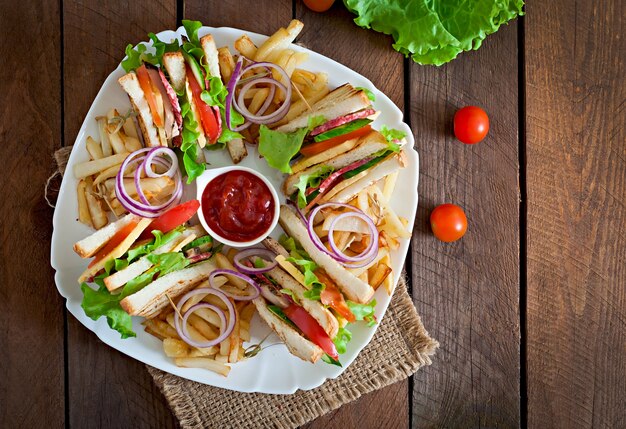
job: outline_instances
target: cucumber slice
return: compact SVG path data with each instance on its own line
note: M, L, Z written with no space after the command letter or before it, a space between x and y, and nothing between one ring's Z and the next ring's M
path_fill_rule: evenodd
M346 134L361 128L371 123L373 121L369 119L358 119L340 126L329 130L314 137L314 141L317 142L323 141L335 137Z
M190 55L183 51L182 52L183 56L187 63L190 67L200 86L202 90L205 90L205 81L201 66L198 63L194 57Z

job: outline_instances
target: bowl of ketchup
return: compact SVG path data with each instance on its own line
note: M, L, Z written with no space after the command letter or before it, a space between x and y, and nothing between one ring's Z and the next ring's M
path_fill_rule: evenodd
M230 166L206 171L196 179L197 189L197 198L201 203L198 216L202 225L211 236L221 242L232 247L247 247L258 243L268 236L276 226L278 221L280 206L277 192L266 178L250 168L237 166Z

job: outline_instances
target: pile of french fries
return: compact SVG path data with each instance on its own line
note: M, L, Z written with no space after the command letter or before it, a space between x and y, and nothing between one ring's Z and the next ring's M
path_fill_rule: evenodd
M235 301L231 299L236 311L236 321L231 335L219 344L206 348L196 348L187 344L179 337L175 328L175 317L181 317L171 301L172 305L166 308L154 318L143 321L145 331L162 340L165 354L174 359L176 366L208 369L224 376L228 375L231 368L227 363L235 363L244 359L246 353L242 343L250 341L250 323L255 311L255 306L249 301ZM218 337L220 333L220 320L214 311L204 308L194 312L188 319L188 332L193 339L200 342L210 341ZM242 280L233 276L216 276L213 281L215 286L232 294L238 294L245 295L246 283ZM201 301L207 302L224 309L228 322L228 313L224 303L213 295L196 295L188 300L181 309L183 313L189 308ZM227 254L217 253L215 257L217 268L235 270L233 259L238 250L232 249ZM208 280L204 280L193 288L206 288L210 287Z
M106 116L96 117L99 133L99 142L89 135L86 141L86 147L89 154L89 160L74 165L74 175L79 181L77 189L79 215L79 221L98 230L108 224L110 212L116 219L128 212L115 196L115 180L122 163L130 153L142 148L142 144L138 136L136 125L132 117L132 111L122 117L116 109L110 109ZM175 184L172 179L165 177L154 178L142 177L141 182L142 189L151 202L159 200L173 191ZM137 194L132 174L134 170L130 169L125 174L129 177L124 179L124 185L129 195L136 198Z
M391 251L399 247L399 239L409 239L412 233L407 229L408 219L398 216L389 204L390 199L395 187L398 172L389 175L358 193L349 203L361 210L373 220L379 232L379 244L378 255L365 267L348 269L357 276L377 290L383 284L389 296L393 293L394 283L393 273L391 265ZM369 229L363 221L359 220L355 222L336 222L333 239L341 251L348 255L354 256L363 252L367 248L369 241ZM330 246L327 242L330 225L335 217L345 210L338 208L321 210L314 220L314 230L330 250ZM362 177L358 175L339 184L340 189L333 188L320 203L331 201L334 194Z
M291 81L283 83L283 79L275 70L272 77L284 84L292 86L291 104L288 112L284 118L272 126L277 126L288 122L301 114L322 98L329 93L328 78L325 73L316 73L296 68L309 57L307 53L295 51L288 48L302 30L304 23L293 19L287 28L281 28L266 40L261 46L257 47L247 35L243 35L234 42L235 49L244 57L257 62L264 61L272 62L284 69ZM246 101L248 109L251 113L256 113L265 102L270 92L268 87L258 87L246 92ZM218 48L220 70L225 84L229 81L235 67L235 60L228 47ZM242 133L247 142L257 142L259 126L254 124ZM265 114L269 114L277 109L284 100L285 95L280 91L276 91L272 102ZM242 80L250 76L244 75ZM253 73L259 73L258 69Z

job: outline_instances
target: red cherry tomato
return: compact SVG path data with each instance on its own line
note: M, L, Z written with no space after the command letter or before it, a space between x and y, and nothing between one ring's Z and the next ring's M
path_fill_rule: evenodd
M457 111L454 117L454 133L458 140L466 144L474 144L483 140L486 136L489 130L489 119L486 112L478 106L467 106Z
M442 204L434 209L430 216L431 227L435 237L444 242L453 242L463 237L467 229L467 218L462 208L453 204Z
M328 10L333 4L335 0L303 0L304 3L307 7L313 11L318 12L324 12Z

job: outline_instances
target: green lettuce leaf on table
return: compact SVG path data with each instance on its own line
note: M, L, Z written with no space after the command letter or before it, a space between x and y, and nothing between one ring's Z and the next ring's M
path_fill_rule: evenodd
M478 49L487 36L497 31L501 25L523 14L523 0L474 0L470 2L463 0L441 0L434 2L430 0L344 0L346 7L358 16L355 20L356 25L394 36L393 48L420 64L441 65L452 60L461 52Z

